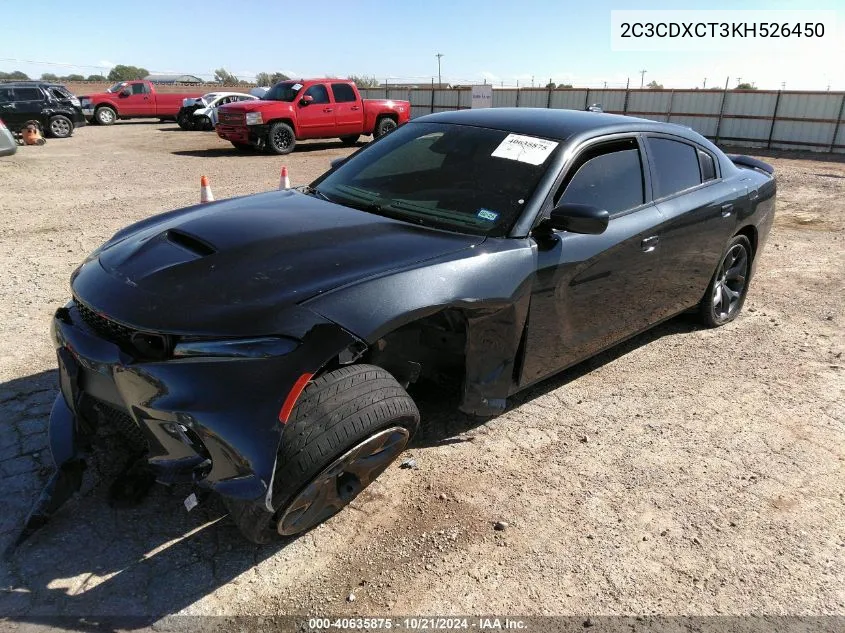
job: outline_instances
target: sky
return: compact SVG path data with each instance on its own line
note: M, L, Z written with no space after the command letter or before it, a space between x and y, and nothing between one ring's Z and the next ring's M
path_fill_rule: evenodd
M38 15L48 16L31 29L33 8L25 2L2 1L6 27L0 40L0 71L22 70L35 79L42 74L106 74L115 63L141 66L153 72L178 72L210 78L219 67L248 80L260 72L282 71L294 78L374 74L381 82L427 82L438 75L437 53L441 53L442 81L462 84L487 82L496 85L544 86L549 81L594 87L639 86L643 69L645 83L654 80L668 88L710 87L741 79L763 89L845 90L845 0L794 1L776 0L667 2L588 0L430 0L426 1L324 0L320 3L298 0L234 0L110 2L106 11L84 9L77 1L38 0ZM831 52L806 49L730 52L625 52L612 50L610 11L617 10L680 9L835 10L838 29Z

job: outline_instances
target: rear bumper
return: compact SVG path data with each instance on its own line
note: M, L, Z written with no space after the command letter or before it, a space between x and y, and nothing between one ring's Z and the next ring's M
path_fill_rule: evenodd
M50 332L58 356L61 393L51 418L51 447L57 467L84 451L100 424L114 425L146 450L147 463L160 481L192 483L233 498L258 502L270 507L270 491L276 456L284 427L279 421L279 412L297 377L325 363L324 350L334 347L341 350L355 339L336 326L315 328L321 334L303 342L289 355L257 359L190 358L151 362L135 362L115 344L101 338L86 326L74 304L57 310Z

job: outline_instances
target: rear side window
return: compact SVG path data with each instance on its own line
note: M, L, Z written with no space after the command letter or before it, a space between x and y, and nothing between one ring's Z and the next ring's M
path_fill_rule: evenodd
M4 88L0 87L0 103L7 103L14 100L12 90L9 88Z
M59 100L68 100L71 98L70 94L59 88L49 88L48 90L50 94L54 99Z
M38 88L14 88L15 101L36 101L43 100L43 96L41 92Z
M321 84L319 84L310 87L305 93L305 95L313 97L313 103L318 104L329 103L329 99L328 92L325 86Z
M342 83L331 84L334 101L338 103L349 102L353 102L357 100L353 89L350 85Z
M578 160L576 170L564 185L563 191L556 203L584 204L604 209L613 214L633 208L644 203L644 193L642 163L638 146L636 140L632 139L624 142L604 144L586 151Z
M144 94L148 92L148 88L146 84L141 83L137 83L132 85L132 94Z
M654 181L654 197L659 199L690 188L702 183L699 159L696 149L691 145L663 138L648 138L649 156L652 162L653 170L652 174Z
M698 150L699 162L700 164L702 181L705 182L716 178L716 171L714 159L711 155L701 150Z

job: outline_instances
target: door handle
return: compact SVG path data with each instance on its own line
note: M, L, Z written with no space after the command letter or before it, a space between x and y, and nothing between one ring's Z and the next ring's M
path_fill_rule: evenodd
M354 111L356 111L360 109L359 106L352 106L350 109Z
M324 108L323 112L329 113L333 111L333 109L331 108Z
M659 241L659 236L651 236L642 240L641 247L644 252L650 252L654 251Z
M722 217L730 217L731 214L733 209L733 204L729 203L721 205L721 213Z

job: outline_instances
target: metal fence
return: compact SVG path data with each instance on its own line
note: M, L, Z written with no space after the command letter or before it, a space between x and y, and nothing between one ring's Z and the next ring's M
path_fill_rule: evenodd
M493 89L493 107L533 107L582 110L594 103L602 104L604 111L688 126L717 143L740 146L845 153L845 126L842 121L845 108L845 92L831 92L679 89L675 90L621 89L552 89ZM436 112L471 108L471 90L467 88L457 89L381 88L361 90L365 98L391 98L411 101L412 118Z

